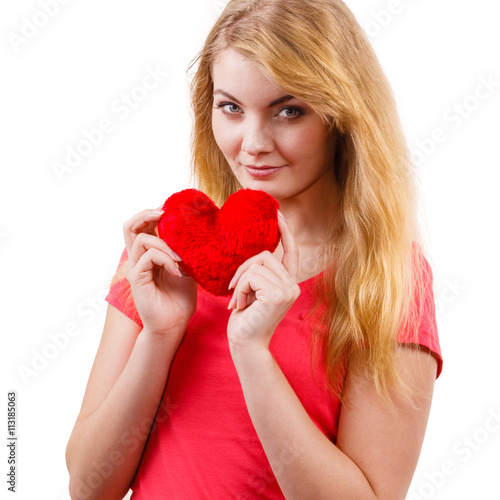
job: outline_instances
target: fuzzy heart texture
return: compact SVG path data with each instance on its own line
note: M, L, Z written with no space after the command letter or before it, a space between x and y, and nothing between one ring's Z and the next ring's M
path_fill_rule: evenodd
M242 189L229 196L220 210L207 195L197 189L186 189L170 196L163 205L164 212L158 224L158 234L182 259L179 266L209 292L218 296L227 296L232 294L232 290L228 290L229 283L240 265L251 257L265 250L272 252L277 248L280 238L277 215L279 204L273 197L261 190Z

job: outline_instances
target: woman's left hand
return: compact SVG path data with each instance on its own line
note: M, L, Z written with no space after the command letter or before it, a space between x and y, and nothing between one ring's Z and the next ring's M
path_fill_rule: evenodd
M230 348L242 348L258 346L268 347L272 336L277 326L300 295L300 289L296 280L298 268L299 253L290 228L287 222L281 216L277 219L283 250L283 257L281 263L270 251L265 251L245 261L237 270L230 284L234 292L228 308L233 310L229 319L227 331Z

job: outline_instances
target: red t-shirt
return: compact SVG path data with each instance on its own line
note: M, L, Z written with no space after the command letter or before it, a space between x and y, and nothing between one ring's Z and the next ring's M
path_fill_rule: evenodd
M198 286L197 310L189 322L185 336L172 363L163 399L132 487L134 500L164 498L171 500L200 499L284 499L254 428L247 410L238 376L229 351L226 328L231 311L227 310L230 297L216 297ZM312 420L332 442L336 442L340 403L327 389L324 365L320 363L313 374L310 351L310 329L306 316L312 304L314 283L321 274L300 283L301 294L276 329L269 347L275 359ZM426 274L430 286L424 301L425 310L419 331L419 343L429 349L438 361L437 378L443 369L437 329L430 267L426 261ZM141 325L141 321L133 304L126 309L123 302L123 287L129 287L125 279L123 284L113 286L105 300ZM408 341L403 331L398 338L399 343ZM127 257L124 251L121 262Z

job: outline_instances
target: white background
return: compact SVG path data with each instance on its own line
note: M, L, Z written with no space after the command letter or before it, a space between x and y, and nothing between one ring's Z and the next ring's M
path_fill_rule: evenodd
M0 435L6 435L7 390L18 391L18 458L17 499L67 499L68 476L64 457L65 447L76 418L102 330L105 310L102 300L123 248L122 223L141 209L158 207L172 193L188 186L188 143L190 128L186 70L225 2L208 0L158 1L67 1L48 17L41 14L43 1L2 2L0 17L0 127L0 266L2 334L2 421ZM500 429L498 292L500 241L498 233L500 163L499 142L500 86L498 8L493 0L383 0L347 0L349 6L368 33L395 92L408 140L419 164L422 217L433 272L438 324L445 368L438 380L424 446L408 499L442 499L499 498L498 473L500 462ZM64 163L69 147L75 148L105 118L112 129L72 171L56 176L54 162ZM168 73L155 88L141 93L140 85L149 68ZM133 92L140 100L133 109L120 104L123 95ZM7 447L0 455L3 474L7 471ZM8 498L6 475L2 475L1 498ZM481 81L493 81L489 91ZM71 328L77 328L77 335L67 335Z

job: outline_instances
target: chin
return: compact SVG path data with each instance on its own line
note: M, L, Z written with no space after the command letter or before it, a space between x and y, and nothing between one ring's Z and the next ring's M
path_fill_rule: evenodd
M287 197L286 193L276 185L272 186L270 182L267 186L265 183L249 183L252 184L247 187L251 189L261 190L265 192L269 195L275 198L278 202L283 199Z
M275 180L258 180L253 178L246 175L246 171L240 176L235 176L237 180L243 189L248 189L259 190L263 191L272 196L278 201L281 199L288 197L291 193L286 193L283 187L283 181Z

